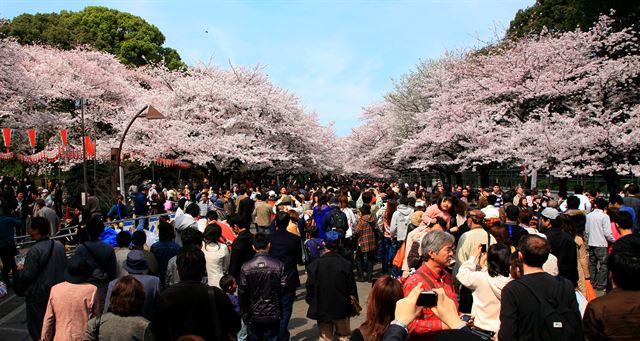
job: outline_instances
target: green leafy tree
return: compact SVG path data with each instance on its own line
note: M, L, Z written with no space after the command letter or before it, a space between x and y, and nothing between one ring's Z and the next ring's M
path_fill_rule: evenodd
M598 19L601 14L609 14L614 11L612 18L616 19L614 29L619 29L633 25L637 26L640 21L640 2L632 0L538 0L533 6L517 12L515 17L511 22L507 33L507 37L522 37L529 34L538 34L545 27L552 32L565 32L572 31L579 27L583 30L590 28Z
M22 44L45 44L64 49L70 49L84 45L92 46L98 50L110 53L118 57L123 63L138 66L159 63L163 61L168 68L174 70L187 68L175 49L164 47L165 37L156 26L150 24L140 17L127 13L104 7L90 6L78 12L63 11L59 13L35 14L23 14L16 17L8 23L0 26L0 37L12 37Z

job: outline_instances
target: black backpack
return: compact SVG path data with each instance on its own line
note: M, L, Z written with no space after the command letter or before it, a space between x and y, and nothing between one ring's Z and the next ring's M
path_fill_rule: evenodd
M582 322L579 312L570 308L560 299L562 295L562 289L566 286L565 279L556 276L557 284L552 297L542 298L528 285L523 281L516 281L528 289L539 302L538 311L533 333L536 340L554 341L583 340Z
M327 221L325 225L325 231L329 231L332 229L342 229L344 232L348 228L347 215L338 208L333 208L328 212Z

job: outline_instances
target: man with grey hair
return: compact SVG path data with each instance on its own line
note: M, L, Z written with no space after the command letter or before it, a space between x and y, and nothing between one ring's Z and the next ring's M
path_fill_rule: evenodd
M35 205L37 208L37 213L33 216L39 217L43 217L49 222L50 228L50 235L55 236L58 232L58 227L60 222L58 217L55 211L51 208L47 206L44 199L36 199Z
M409 294L414 287L421 282L423 290L431 290L437 288L442 288L448 297L452 299L457 305L458 299L457 295L454 290L451 275L445 269L449 267L453 257L453 251L455 238L451 234L441 231L435 230L427 233L423 238L421 245L422 253L425 260L420 268L412 275L407 280L404 285L404 289L405 296ZM424 308L413 322L409 324L408 328L412 340L428 340L432 339L442 330L446 327L430 308Z

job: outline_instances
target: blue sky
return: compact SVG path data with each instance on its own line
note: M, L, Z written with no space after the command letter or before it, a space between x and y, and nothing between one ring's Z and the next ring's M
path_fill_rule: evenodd
M317 112L322 123L334 122L337 135L347 135L358 123L362 108L380 100L382 95L392 89L392 80L411 70L420 59L438 58L444 51L479 46L485 41L491 40L495 30L503 31L517 11L532 5L535 0L451 0L357 1L353 0L259 1L152 0L106 1L2 0L0 4L0 17L11 18L22 13L55 12L62 10L79 10L89 5L100 5L132 13L159 27L166 37L166 46L176 48L188 64L212 60L226 69L229 59L234 64L248 65L261 64L275 84L293 91L307 110Z

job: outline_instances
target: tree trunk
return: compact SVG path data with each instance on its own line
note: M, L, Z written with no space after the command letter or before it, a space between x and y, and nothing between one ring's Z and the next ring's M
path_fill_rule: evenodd
M456 172L455 175L455 179L456 185L464 186L463 181L462 173L460 172Z
M215 188L220 187L224 184L224 178L222 172L215 167L212 163L207 163L210 173L210 179L209 179L211 186Z
M617 194L621 187L620 184L620 177L615 170L611 169L606 169L602 174L605 179L607 187L607 190L609 194Z
M445 187L447 193L451 192L452 182L452 175L450 172L446 172L445 174L446 178L446 182Z
M477 170L480 176L480 185L485 188L491 186L491 180L489 175L490 167L486 166L478 166Z
M446 191L447 186L446 175L444 171L440 170L439 169L438 174L439 180L445 188Z
M558 181L559 186L559 190L558 195L562 198L567 198L568 186L568 178L559 178Z

